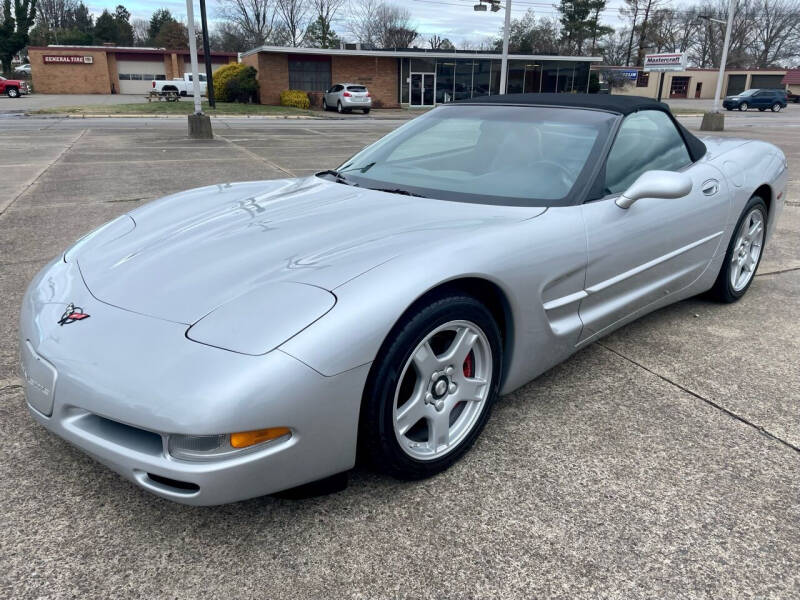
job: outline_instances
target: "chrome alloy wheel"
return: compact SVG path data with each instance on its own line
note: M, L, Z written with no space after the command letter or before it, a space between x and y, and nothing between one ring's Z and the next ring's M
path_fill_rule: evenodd
M493 370L491 346L485 333L474 323L462 319L446 323L429 332L413 351L404 366L395 391L393 407L393 426L398 443L405 453L414 459L426 461L438 459L457 447L470 433L479 419L489 395Z
M752 278L758 265L762 250L764 237L764 217L761 209L755 208L750 211L742 222L737 233L737 240L731 256L730 282L733 290L738 293L747 286Z

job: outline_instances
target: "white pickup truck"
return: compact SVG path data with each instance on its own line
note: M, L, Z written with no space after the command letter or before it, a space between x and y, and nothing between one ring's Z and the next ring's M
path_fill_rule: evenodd
M194 96L194 87L191 73L184 73L183 78L176 78L169 80L152 80L151 95L164 96L171 100L176 100L181 96ZM207 83L205 74L199 74L199 88L201 97L207 95Z

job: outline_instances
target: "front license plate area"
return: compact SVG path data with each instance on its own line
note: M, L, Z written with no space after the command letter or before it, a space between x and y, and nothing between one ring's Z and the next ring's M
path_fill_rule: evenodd
M27 339L21 346L21 372L23 379L26 399L29 404L38 411L47 416L52 415L53 405L53 394L57 376L56 369L36 353Z

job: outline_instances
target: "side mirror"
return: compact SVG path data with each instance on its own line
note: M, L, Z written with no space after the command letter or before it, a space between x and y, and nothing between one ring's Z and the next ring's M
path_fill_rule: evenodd
M656 170L651 170L643 173L616 201L617 206L627 210L633 203L642 198L662 198L667 199L683 197L689 194L692 189L692 181L689 176L684 173Z

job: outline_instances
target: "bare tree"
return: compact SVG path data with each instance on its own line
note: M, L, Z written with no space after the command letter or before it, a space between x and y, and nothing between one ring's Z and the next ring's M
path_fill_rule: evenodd
M240 31L248 46L255 47L273 42L277 32L278 18L275 8L275 0L218 0L217 15L234 24Z
M37 22L41 23L51 30L67 28L70 14L76 10L79 3L79 0L38 0L37 5Z
M606 35L599 40L599 48L605 64L610 65L625 65L628 55L629 38L630 32L625 29L621 29Z
M288 34L289 42L291 46L296 47L302 44L309 22L309 18L311 7L309 0L276 0L276 11L281 22Z
M416 27L412 22L410 11L393 4L385 3L378 0L359 0L351 3L346 29L355 40L364 46L376 48L405 48L410 46L418 35Z
M149 20L138 18L132 20L131 25L133 29L134 43L135 46L145 46L148 44L149 36Z
M792 59L796 60L800 52L800 3L796 0L758 0L753 7L751 48L752 54L752 67L759 68L773 67Z

